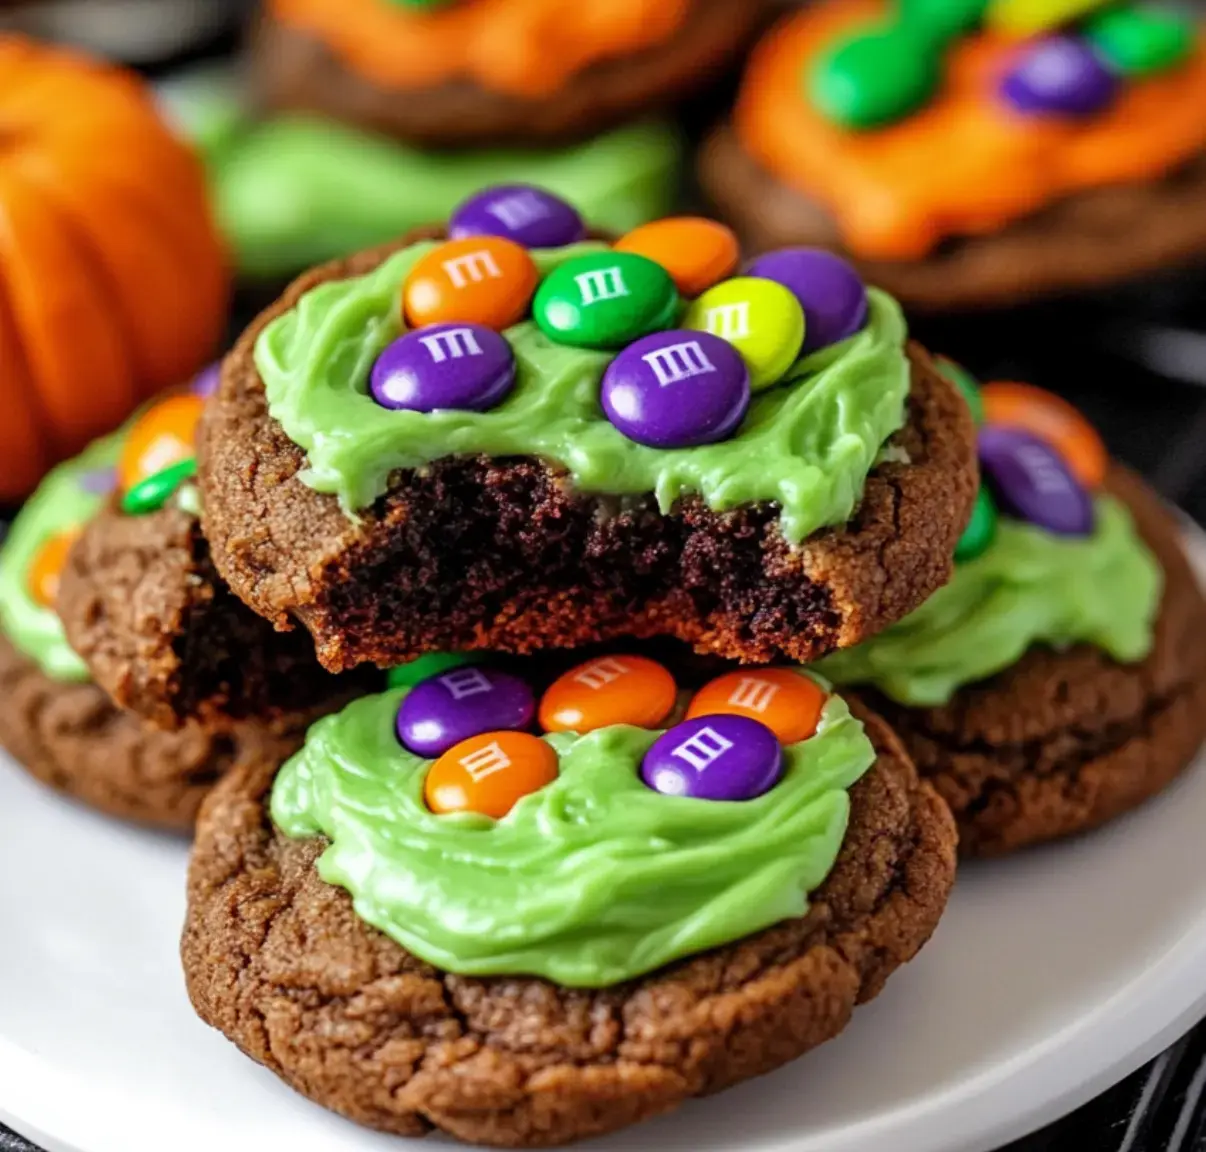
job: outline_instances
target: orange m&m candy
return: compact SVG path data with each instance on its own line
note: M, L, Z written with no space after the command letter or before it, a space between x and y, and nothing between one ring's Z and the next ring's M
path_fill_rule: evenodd
M539 280L539 273L528 251L513 241L497 236L473 236L444 243L430 252L416 263L405 283L402 298L405 321L412 327L448 322L473 322L500 331L518 322L526 313Z
M987 424L1023 429L1045 441L1056 450L1080 482L1092 489L1099 488L1104 481L1108 464L1108 453L1099 435L1077 409L1057 395L1032 385L1013 382L992 382L980 389Z
M119 486L124 491L128 491L143 480L172 465L195 456L197 427L204 404L203 398L191 395L177 395L166 398L143 413L130 430L118 466Z
M726 714L740 715L759 721L771 729L784 746L809 738L815 733L827 697L823 689L812 679L785 668L749 668L728 673L708 683L692 699L687 714L688 719L709 715Z
M27 575L27 587L34 601L44 607L52 608L56 600L62 571L65 565L68 552L81 532L76 528L61 532L49 538L40 548Z
M557 679L546 691L540 703L538 717L546 731L569 731L584 733L612 725L623 724L646 728L654 728L669 715L676 703L676 685L670 673L659 664L644 657L622 655L601 657L579 665Z
M736 268L739 257L738 241L732 230L717 222L699 217L670 217L643 225L626 234L614 246L616 250L640 254L662 266L670 274L681 296L689 298L697 296L726 277Z
M558 775L558 756L551 746L533 735L514 731L494 731L466 739L444 753L429 770L424 789L426 803L434 813L475 812L497 819L504 817L519 800L552 782Z

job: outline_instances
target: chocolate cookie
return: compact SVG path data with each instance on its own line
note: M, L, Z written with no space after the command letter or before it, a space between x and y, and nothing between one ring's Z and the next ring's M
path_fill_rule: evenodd
M907 351L912 378L903 427L885 448L848 523L815 531L793 546L779 529L780 507L769 501L715 513L697 496L684 496L663 516L653 495L595 496L572 492L565 471L535 457L450 455L392 474L385 494L350 518L334 496L317 492L300 479L308 457L269 414L256 356L257 340L311 291L371 273L414 242L409 237L398 244L327 265L301 278L245 332L224 365L221 387L205 414L201 434L201 475L214 564L239 597L282 629L301 623L314 635L319 660L333 672L368 660L389 667L426 651L489 648L524 652L540 647L573 647L615 635L672 635L717 654L754 661L812 659L835 647L852 644L906 614L948 578L953 547L969 513L976 486L971 423L965 404L917 345ZM888 356L906 389L906 365L898 348Z
M221 783L203 809L191 865L182 954L190 996L199 1015L297 1090L357 1122L398 1135L419 1136L437 1128L461 1139L507 1146L547 1146L614 1130L777 1067L841 1032L855 1006L876 996L893 970L913 957L937 924L953 882L955 843L949 812L916 773L895 737L880 721L862 713L879 758L852 790L850 822L839 860L804 916L628 983L600 990L572 990L527 977L464 978L425 965L357 918L347 893L320 880L314 865L327 841L287 839L270 824L265 800L276 766L269 758L245 765Z
M69 554L55 603L72 647L85 660L95 681L119 704L164 729L178 729L195 720L216 729L247 720L267 723L297 716L372 687L373 677L362 670L340 680L325 672L316 662L312 640L305 631L279 633L239 601L217 575L197 516L171 505L145 515L129 516L112 504L89 524Z
M1106 486L1131 508L1138 530L1164 569L1164 590L1151 653L1140 664L1118 664L1099 649L1083 644L1064 651L1033 647L1013 668L960 691L947 706L906 709L873 691L865 695L896 729L920 768L952 808L959 826L962 855L994 855L1095 827L1135 807L1167 786L1193 759L1206 737L1206 601L1182 550L1178 523L1140 479L1115 465Z
M688 0L679 26L649 45L616 54L606 52L569 75L555 90L506 91L459 73L443 80L422 83L403 73L396 84L381 82L359 69L317 29L291 17L286 4L267 5L253 43L256 86L269 109L309 111L409 141L440 146L561 141L586 137L638 116L670 106L711 82L737 57L766 17L764 0ZM492 55L515 53L518 39L532 31L517 21L488 48ZM345 22L335 39L347 43L354 35ZM405 28L384 34L407 38ZM331 5L341 20L348 13Z
M300 745L306 728L295 723L293 730L258 724L246 724L218 734L193 724L171 734L146 725L135 715L117 708L101 688L91 683L66 683L51 679L18 652L0 632L0 743L40 781L109 815L183 832L191 829L202 800L213 784L237 764L266 757L284 759Z
M821 205L773 176L742 148L730 125L716 129L699 154L699 178L718 213L738 230L748 251L761 252L788 245L816 245L838 252L854 262L870 282L881 285L917 313L1009 305L1035 297L1103 287L1200 258L1206 253L1206 157L1187 163L1165 177L1150 182L1098 189L1072 196L986 236L950 238L922 260L892 261L862 258L844 245L836 219Z
M1164 13L1142 7L1074 6L1057 10L986 4L917 9L851 0L819 0L786 16L753 51L732 115L703 146L697 169L706 193L754 251L795 244L823 246L849 256L867 276L916 310L945 311L1005 305L1112 284L1206 256L1206 126L1196 110L1206 101L1206 52L1197 15ZM958 174L952 178L949 157L958 156Z

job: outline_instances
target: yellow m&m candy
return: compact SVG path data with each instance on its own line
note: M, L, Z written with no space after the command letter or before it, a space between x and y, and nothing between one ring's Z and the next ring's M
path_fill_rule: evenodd
M706 331L727 341L739 351L749 371L751 390L755 392L768 388L779 381L799 356L805 335L805 315L796 295L779 282L753 277L738 277L721 283L703 293L688 309L682 326L688 329Z
M644 657L622 655L601 657L579 665L557 679L544 694L539 707L539 721L546 731L569 731L584 733L612 725L623 724L646 728L656 727L671 713L676 701L676 685L670 673L659 664Z
M991 30L1011 36L1026 37L1056 30L1074 20L1106 7L1112 0L992 0L985 12L985 23Z
M558 774L558 756L551 746L533 735L515 731L494 731L463 740L439 757L429 770L424 789L426 803L434 813L475 812L496 819L504 817L519 800L553 782Z
M807 739L815 733L826 699L824 690L809 677L786 668L750 668L732 672L715 679L702 688L691 701L687 715L688 719L709 715L726 714L740 715L759 721L773 731L784 746Z

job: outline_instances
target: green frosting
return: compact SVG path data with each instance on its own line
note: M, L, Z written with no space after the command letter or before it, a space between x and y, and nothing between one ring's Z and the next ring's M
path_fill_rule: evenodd
M1079 642L1094 645L1122 663L1139 661L1150 652L1163 583L1161 567L1139 537L1126 506L1104 495L1096 500L1096 526L1092 535L1082 539L1057 536L1018 521L1001 519L994 542L978 557L956 567L954 578L907 618L857 647L829 655L815 667L838 684L871 684L898 703L926 708L947 703L957 690L1013 666L1030 646L1044 644L1060 649Z
M82 526L98 512L109 497L88 491L81 482L85 473L114 466L120 454L124 435L117 433L93 443L80 456L52 470L15 518L0 556L0 627L20 652L38 665L49 678L64 682L87 682L90 678L85 664L68 644L58 614L34 600L28 586L28 574L42 547L57 534Z
M245 103L229 77L209 71L163 87L162 96L173 120L201 151L209 171L217 217L244 277L277 277L390 240L418 226L447 219L455 206L484 187L520 181L540 185L572 202L593 227L620 234L671 210L683 152L681 135L661 121L631 124L587 141L554 150L425 151L314 117L292 115L254 122L245 111Z
M767 794L747 802L716 802L660 795L639 781L638 764L659 733L620 725L581 736L565 732L544 737L560 754L559 776L552 784L524 798L499 822L476 814L434 815L424 805L423 788L428 762L405 751L394 736L395 715L406 688L362 699L311 727L304 749L282 768L271 798L271 817L287 836L307 837L322 833L332 841L317 863L321 878L349 890L359 916L423 959L448 971L469 975L532 974L569 986L598 987L625 981L688 955L738 939L808 910L808 896L830 873L844 837L849 809L847 790L874 762L873 746L840 697L829 698L815 736L785 749L786 774Z
M554 344L530 321L506 331L518 362L517 384L506 400L490 412L447 411L424 413L385 410L368 395L367 380L374 359L401 331L400 289L410 269L434 245L423 242L394 255L369 275L320 285L263 331L255 348L256 363L266 387L270 413L309 457L303 480L315 490L336 495L348 513L365 507L386 491L392 470L417 467L447 455L535 456L563 466L580 491L624 495L654 493L664 512L683 494L697 493L718 512L762 500L779 503L784 536L795 543L822 526L848 521L883 442L902 425L910 376L903 350L907 330L898 305L885 294L871 289L869 321L860 334L797 361L779 385L756 395L736 436L716 444L676 450L649 449L626 438L603 416L598 386L611 354ZM585 244L532 253L542 273L599 245Z

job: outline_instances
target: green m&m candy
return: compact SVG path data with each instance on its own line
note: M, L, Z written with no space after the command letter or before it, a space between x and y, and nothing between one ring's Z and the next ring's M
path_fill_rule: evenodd
M959 364L944 356L935 357L936 366L943 377L958 388L968 405L976 425L982 425L985 417L984 404L980 392L980 385L973 375Z
M1095 15L1085 26L1084 35L1105 62L1123 75L1144 76L1175 68L1192 53L1195 42L1195 25L1188 15L1158 8L1131 4L1124 4Z
M390 670L387 675L387 684L388 688L412 687L449 669L472 663L474 659L473 655L454 652L435 652L426 654Z
M895 26L879 26L846 38L819 59L807 79L810 99L828 118L843 126L855 129L873 129L901 119L925 105L938 89L942 74L942 57L925 35L903 24Z
M757 392L777 383L798 357L805 338L805 316L800 302L791 290L776 281L754 277L738 277L721 283L707 290L691 304L682 323L683 328L708 332L725 340L740 352L749 373L751 391Z
M197 474L196 458L189 457L145 478L128 490L122 497L121 510L128 515L137 516L160 510L181 486Z
M980 555L989 547L996 535L998 515L994 502L986 487L982 484L978 491L971 517L955 548L954 559L958 562L966 562Z
M656 262L637 254L610 250L590 253L567 260L548 275L537 290L532 307L534 320L547 337L558 343L594 349L618 349L647 334L674 326L679 306L679 295L670 274Z

